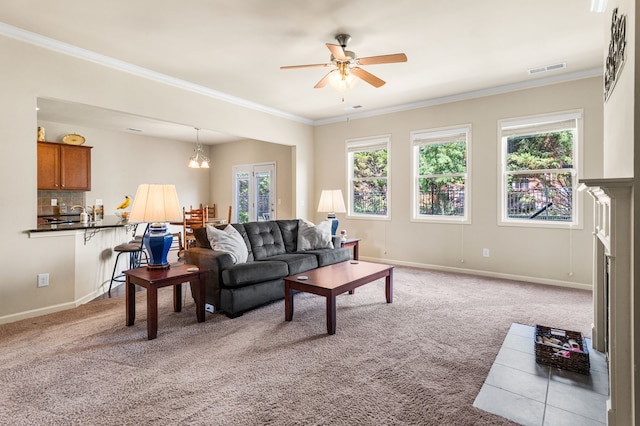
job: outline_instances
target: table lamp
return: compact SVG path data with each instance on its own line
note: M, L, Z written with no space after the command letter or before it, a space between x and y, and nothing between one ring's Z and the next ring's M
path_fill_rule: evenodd
M147 184L140 184L137 190L129 217L129 222L143 222L150 223L148 230L143 237L143 243L149 255L147 269L166 269L170 267L167 259L167 255L173 241L173 235L167 231L167 221L182 221L182 212L174 184L172 185Z
M332 235L336 235L338 224L335 213L345 213L346 211L342 191L338 189L336 190L322 190L317 212L324 212L328 213L327 217L332 220Z

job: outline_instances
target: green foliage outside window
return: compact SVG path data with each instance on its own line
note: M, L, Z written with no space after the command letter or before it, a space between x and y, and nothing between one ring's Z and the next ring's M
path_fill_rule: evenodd
M432 143L419 146L418 151L418 174L419 198L418 205L420 215L454 216L464 216L464 207L465 175L467 170L466 155L466 141L447 143Z
M353 185L352 189L353 209L353 213L358 214L364 214L379 215L383 216L387 214L387 188L388 154L387 149L378 149L380 150L362 151L352 153L353 175Z
M572 220L573 177L571 171L574 166L574 132L570 130L548 132L507 138L507 156L506 160L507 174L507 201L508 217L513 218L568 221Z

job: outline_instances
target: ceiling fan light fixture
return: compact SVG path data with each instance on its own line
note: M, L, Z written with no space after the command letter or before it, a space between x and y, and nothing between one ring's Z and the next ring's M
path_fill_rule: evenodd
M322 88L330 84L339 91L343 91L352 88L360 79L371 85L378 88L384 85L385 81L365 70L360 66L403 62L407 62L406 54L402 53L391 54L376 56L360 57L353 51L346 50L347 44L350 40L351 36L347 34L339 34L335 37L339 44L326 43L326 46L329 50L331 54L329 63L319 64L297 65L279 67L282 69L292 69L326 67L336 67L319 80L313 88Z
M348 71L348 69L343 70L337 70L340 72L333 72L329 77L329 84L335 89L341 92L351 89L357 85L359 78L354 75Z

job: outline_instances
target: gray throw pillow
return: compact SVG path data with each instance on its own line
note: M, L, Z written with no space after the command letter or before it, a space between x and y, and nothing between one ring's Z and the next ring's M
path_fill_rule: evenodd
M331 230L332 222L328 220L324 221L317 225L305 220L299 220L297 242L297 250L300 251L330 248L334 248L332 241Z

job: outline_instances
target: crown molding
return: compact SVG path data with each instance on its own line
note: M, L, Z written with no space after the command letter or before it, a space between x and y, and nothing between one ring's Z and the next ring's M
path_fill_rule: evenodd
M104 55L28 31L0 22L0 35L35 45L39 47L95 63L134 75L152 80L243 107L305 124L312 125L314 121L309 119L245 100L225 93L141 67Z
M585 70L571 73L564 73L559 75L522 82L492 87L490 88L467 92L436 98L429 99L413 103L398 105L386 108L377 109L348 115L348 117L342 116L335 117L314 121L312 125L317 126L342 122L346 119L360 119L417 109L431 106L467 100L483 97L554 84L599 76L603 76L603 70L599 68Z
M488 96L575 80L603 75L603 70L598 68L563 74L522 82L462 93L379 109L344 115L318 120L313 120L262 105L196 84L160 73L100 54L0 22L0 34L23 42L112 68L124 72L152 80L236 105L305 124L315 126L337 123L349 119L360 119L383 115Z

